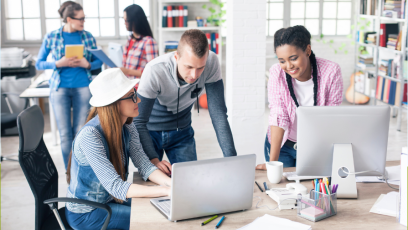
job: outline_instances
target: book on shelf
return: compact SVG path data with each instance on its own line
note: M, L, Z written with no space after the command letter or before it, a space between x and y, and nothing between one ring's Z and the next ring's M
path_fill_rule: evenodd
M377 80L377 84L376 99L380 100L391 105L399 106L401 103L401 82L391 81L393 80L382 78L384 77L378 76ZM407 83L404 83L404 89L403 102L407 102Z
M385 0L382 15L385 17L396 18L400 19L404 19L405 17L405 12L406 0L396 0L398 1L390 0Z
M173 14L172 10L172 6L167 6L167 27L171 28L172 26L173 28L173 21L172 12Z
M176 41L165 41L164 43L165 49L165 53L167 53L172 52L177 50L178 44L180 42Z
M377 0L361 0L360 3L360 14L371 15L377 15Z
M183 8L183 17L184 15L183 24L184 22L183 27L187 27L188 15L188 6L184 5Z
M356 64L359 69L366 71L375 71L375 65L373 64L368 64L358 63Z
M172 6L172 10L173 14L172 13L173 21L173 27L179 27L179 10L177 6Z
M396 34L398 39L399 29L399 25L395 23L387 24L383 23L381 24L380 25L380 46L383 47L387 47L387 41L389 40L390 36L391 35L392 35L391 38L394 38Z
M167 6L165 6L163 7L162 16L162 27L165 28L167 27Z
M219 47L219 41L218 37L219 37L218 33L206 33L207 41L208 39L209 50L215 52L213 53L219 54L218 45Z

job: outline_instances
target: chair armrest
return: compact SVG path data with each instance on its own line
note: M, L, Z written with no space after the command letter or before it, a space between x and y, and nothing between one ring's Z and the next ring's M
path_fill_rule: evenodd
M63 197L59 197L57 198L53 198L45 200L43 203L49 205L51 210L56 209L54 203L63 202L69 202L87 205L90 206L97 208L103 209L103 210L107 211L108 215L101 229L102 230L106 230L108 226L112 213L110 206L100 203L86 200L82 199L72 198Z

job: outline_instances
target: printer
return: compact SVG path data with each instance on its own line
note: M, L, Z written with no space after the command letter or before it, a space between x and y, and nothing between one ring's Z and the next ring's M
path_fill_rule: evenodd
M11 48L1 48L1 68L9 68L22 67L23 63L23 55L24 49L23 49L15 47Z

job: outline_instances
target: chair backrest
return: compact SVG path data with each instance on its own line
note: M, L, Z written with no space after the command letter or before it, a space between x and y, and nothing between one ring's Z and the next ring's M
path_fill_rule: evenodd
M44 205L43 201L47 199L58 197L58 172L48 151L43 140L44 124L44 120L41 109L36 105L28 108L19 114L17 118L17 125L19 133L19 162L25 176L29 184L35 199L35 230L39 230L45 219L52 213L48 205Z

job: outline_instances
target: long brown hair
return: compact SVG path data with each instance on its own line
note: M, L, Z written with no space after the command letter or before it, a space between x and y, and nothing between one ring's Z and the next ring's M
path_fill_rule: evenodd
M123 164L122 157L123 150L122 141L122 129L123 125L120 117L119 104L117 101L109 105L101 107L95 107L91 108L90 112L87 119L86 123L93 119L97 115L99 115L99 120L103 131L103 135L106 140L108 145L110 158L109 159L116 171L121 177L124 181L126 180L125 175L126 171ZM70 173L71 165L72 151L71 151L67 168L67 176L66 176L68 184L70 183ZM131 124L133 120L130 116L125 123L127 124ZM114 197L116 202L122 203L123 201L119 200Z

